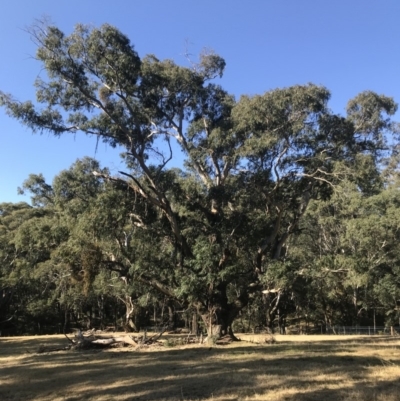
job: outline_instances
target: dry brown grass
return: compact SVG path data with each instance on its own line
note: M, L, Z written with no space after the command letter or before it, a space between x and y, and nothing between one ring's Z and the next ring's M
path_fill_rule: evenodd
M0 338L0 401L35 400L45 401L114 400L120 401L135 400L212 400L216 401L235 400L304 401L319 400L326 401L341 400L364 401L400 401L400 339L387 337L333 336L276 336L277 343L271 344L263 343L265 336L241 336L244 341L222 347L210 347L198 345L172 348L162 347L145 348L138 350L128 348L99 351L71 351L37 354L40 345L64 345L66 340L61 336Z

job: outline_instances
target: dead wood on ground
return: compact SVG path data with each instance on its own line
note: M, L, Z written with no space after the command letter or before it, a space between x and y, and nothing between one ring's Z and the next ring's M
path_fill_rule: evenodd
M116 347L135 346L137 347L155 345L155 344L162 345L163 343L157 340L163 335L167 328L163 328L160 332L148 337L146 332L141 336L135 337L131 335L115 336L107 336L99 335L97 331L93 330L85 332L77 330L73 338L68 337L64 332L64 334L70 345L63 347L58 347L41 345L37 351L37 353L44 353L61 351L74 350L102 349Z

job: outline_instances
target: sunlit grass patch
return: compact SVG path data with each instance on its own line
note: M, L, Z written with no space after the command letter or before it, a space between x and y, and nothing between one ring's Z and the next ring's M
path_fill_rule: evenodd
M119 401L138 400L222 401L229 400L309 401L314 400L331 401L335 400L374 401L398 401L400 392L400 339L382 337L294 336L276 336L276 344L262 343L262 335L250 339L242 334L242 341L226 346L187 345L174 347L120 348L101 351L66 351L38 354L34 352L42 344L53 345L62 344L66 340L62 336L5 338L0 338L0 368L1 372L0 401L32 400L45 401L115 400Z

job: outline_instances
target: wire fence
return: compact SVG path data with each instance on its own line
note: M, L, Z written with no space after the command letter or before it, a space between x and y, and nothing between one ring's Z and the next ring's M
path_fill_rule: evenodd
M263 334L261 333L278 334L302 335L306 334L315 335L321 334L334 335L400 335L400 326L395 326L391 327L385 326L341 326L337 325L333 326L308 326L300 325L298 326L293 326L285 327L283 330L277 326L273 326L273 328L269 328L260 326L253 330L249 331L254 334Z
M380 326L332 326L330 327L326 327L326 334L341 335L387 335L392 334L392 330L390 327ZM394 326L393 331L398 334L400 333L400 328Z

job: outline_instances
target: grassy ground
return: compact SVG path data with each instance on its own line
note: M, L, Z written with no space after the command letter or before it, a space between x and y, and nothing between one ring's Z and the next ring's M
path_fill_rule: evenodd
M113 400L121 401L134 400L208 400L221 401L230 400L309 401L313 400L392 401L400 401L400 339L380 336L373 337L349 336L277 336L276 344L263 344L264 336L247 335L241 336L244 341L226 346L211 347L196 345L181 347L154 347L137 350L127 348L98 351L67 351L37 354L40 345L66 345L65 337L59 336L0 338L0 401L32 400L48 401Z

